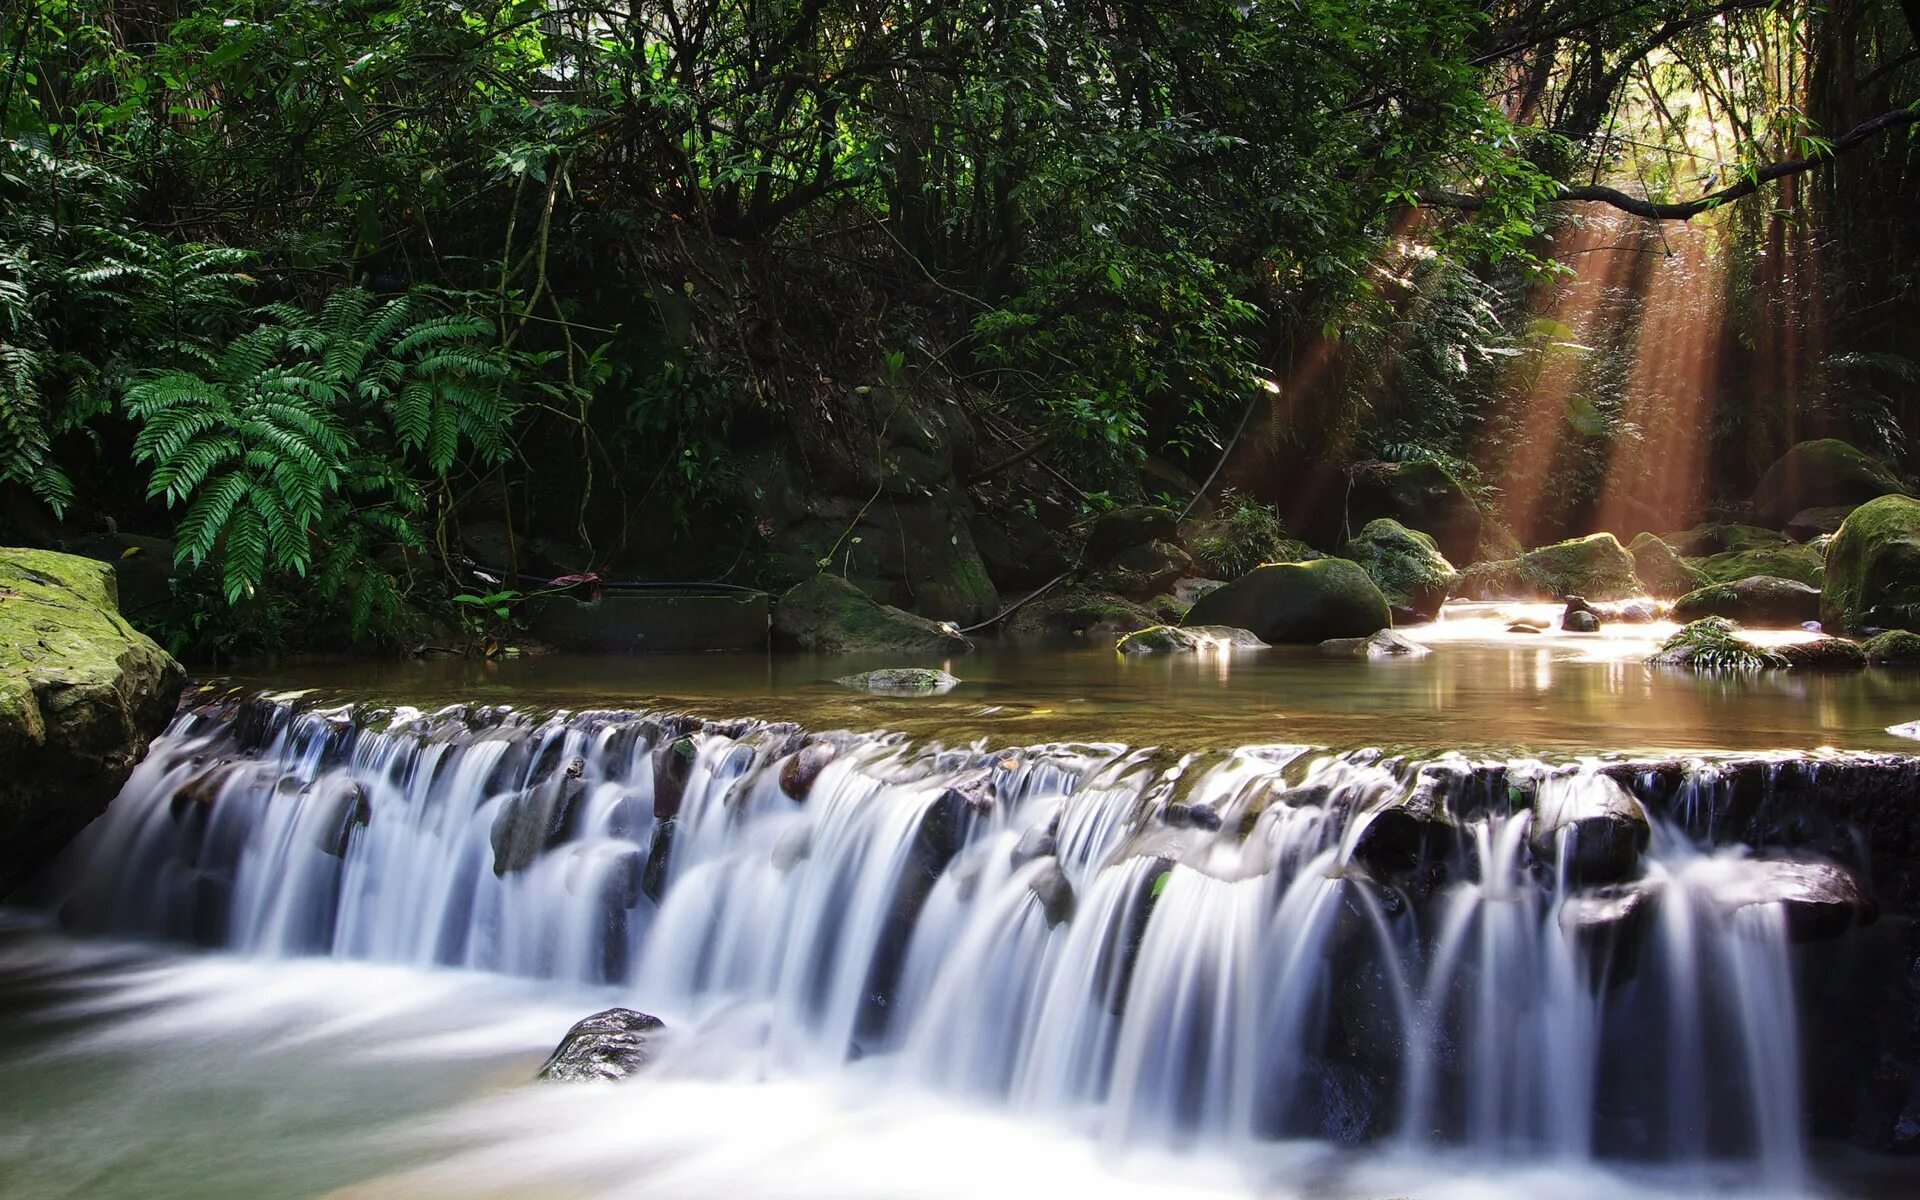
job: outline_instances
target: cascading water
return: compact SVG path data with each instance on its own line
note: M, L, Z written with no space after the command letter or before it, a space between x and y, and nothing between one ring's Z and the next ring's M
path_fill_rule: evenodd
M620 985L643 1007L758 1028L768 1071L826 1071L854 1059L909 1084L961 1092L1064 1118L1126 1144L1237 1145L1292 1138L1463 1145L1487 1156L1748 1161L1778 1183L1800 1172L1803 1135L1791 944L1803 867L1708 844L1646 809L1604 764L1509 763L1479 774L1458 763L1253 746L1208 763L1101 745L939 749L884 735L812 734L787 726L608 711L531 717L500 709L366 711L227 698L187 709L44 887L70 927L186 939L272 956L318 955ZM1672 811L1687 819L1694 794L1682 785Z

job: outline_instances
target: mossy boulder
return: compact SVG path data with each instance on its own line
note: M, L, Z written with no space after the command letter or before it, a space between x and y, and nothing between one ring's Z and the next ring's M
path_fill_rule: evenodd
M1920 634L1905 630L1889 630L1867 640L1862 647L1868 662L1873 665L1898 666L1911 666L1920 665Z
M1455 594L1483 600L1557 599L1573 594L1592 600L1614 600L1641 594L1641 585L1634 571L1634 559L1611 533L1598 533L1538 548L1515 559L1476 564L1460 574Z
M1869 664L1861 644L1844 638L1826 636L1803 642L1790 643L1776 647L1774 652L1788 667L1803 670L1845 670L1862 669Z
M1829 630L1857 632L1875 628L1920 629L1920 500L1890 494L1863 504L1850 514L1827 548L1827 577L1822 599L1821 621Z
M1707 523L1682 531L1663 535L1662 539L1679 555L1689 558L1702 558L1729 551L1781 546L1787 545L1787 538L1779 532L1757 526L1731 523Z
M1701 579L1696 569L1685 561L1674 549L1658 536L1648 532L1642 532L1634 537L1627 548L1633 560L1635 574L1648 594L1665 599L1683 595L1699 586Z
M1675 620L1685 623L1712 616L1725 617L1750 626L1791 628L1819 618L1820 590L1799 581L1767 576L1755 576L1726 583L1711 584L1690 592L1675 602L1672 614Z
M1389 517L1370 521L1357 537L1347 543L1343 556L1359 564L1385 597L1396 621L1411 622L1433 620L1456 580L1456 572L1430 535L1408 528Z
M1185 627L1158 625L1126 635L1116 643L1116 651L1123 655L1144 655L1198 653L1222 653L1266 649L1267 644L1247 630L1222 626L1197 626Z
M1703 586L1761 576L1793 580L1817 588L1823 584L1825 572L1824 557L1817 551L1805 545L1783 545L1724 551L1698 561L1694 565Z
M1350 469L1346 494L1346 528L1362 530L1374 521L1385 517L1412 529L1428 531L1440 553L1453 563L1473 562L1479 551L1483 521L1479 507L1461 483L1443 467L1433 462L1361 462Z
M1050 592L1018 608L1007 620L1003 631L1010 640L1028 642L1057 641L1073 638L1112 639L1131 632L1166 623L1164 618L1145 606L1125 598L1081 586Z
M1392 629L1384 629L1364 638L1350 638L1330 639L1320 643L1321 653L1339 657L1390 658L1419 658L1431 653L1430 648L1407 638Z
M1650 664L1713 671L1749 671L1776 668L1786 665L1785 660L1739 636L1739 626L1728 618L1709 616L1688 623L1665 640L1657 651L1649 660Z
M773 632L779 642L791 648L830 653L873 652L940 655L970 651L972 642L947 625L878 603L845 579L823 573L794 586L779 598L772 612Z
M1804 509L1861 503L1904 490L1900 479L1883 463L1842 440L1828 438L1799 443L1790 449L1764 473L1752 496L1755 520L1770 528L1780 529Z
M0 548L0 762L7 769L0 773L0 897L105 809L173 712L186 678L183 669L149 638L131 628L119 615L114 569L99 561L46 551Z
M1265 565L1197 600L1183 624L1187 627L1222 625L1245 629L1269 644L1321 642L1331 638L1363 637L1391 625L1391 614L1385 597L1364 570L1350 559L1330 558L1310 562Z

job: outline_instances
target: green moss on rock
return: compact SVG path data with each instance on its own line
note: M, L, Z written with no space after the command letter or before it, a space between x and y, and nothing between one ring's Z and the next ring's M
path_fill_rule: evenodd
M1666 534L1661 538L1678 554L1687 558L1702 558L1729 551L1784 546L1788 540L1779 532L1757 526L1728 523L1707 523L1684 531Z
M1265 649L1267 644L1247 630L1220 626L1203 626L1181 627L1159 625L1127 634L1116 643L1116 651L1124 656L1141 655L1239 651Z
M779 598L773 609L773 631L778 641L795 648L829 653L880 652L911 654L950 654L971 650L971 643L951 627L874 601L858 588L837 576L821 574L794 586Z
M1608 532L1568 540L1532 550L1517 559L1476 564L1461 575L1455 594L1483 600L1555 599L1574 594L1590 600L1622 599L1640 594L1641 584L1635 574L1633 556Z
M1869 639L1863 645L1863 650L1869 663L1874 665L1901 666L1920 665L1920 635L1907 630L1888 630Z
M1265 565L1197 600L1183 625L1187 626L1222 625L1246 629L1267 643L1316 643L1335 637L1363 637L1392 624L1388 603L1378 588L1360 565L1346 559L1329 558L1309 562Z
M1687 622L1710 616L1724 617L1750 625L1782 627L1796 627L1819 617L1820 591L1799 581L1766 576L1758 576L1702 587L1680 598L1672 608L1675 620Z
M0 548L0 761L8 768L0 774L0 894L103 810L172 713L184 681L184 670L150 639L129 627L117 612L117 590L112 567L93 560L45 551Z
M1835 637L1821 637L1809 641L1786 644L1776 648L1774 652L1789 667L1801 670L1844 670L1861 669L1867 666L1868 660L1860 644L1847 639Z
M1649 532L1642 532L1634 537L1627 547L1633 560L1635 574L1648 594L1662 598L1672 598L1686 594L1699 586L1701 579L1696 569L1681 558L1679 554L1661 538Z
M1347 543L1343 555L1361 566L1385 597L1397 621L1430 621L1438 612L1457 579L1453 565L1441 554L1434 539L1425 533L1409 529L1393 519L1380 518L1368 523L1358 536Z
M1166 622L1145 606L1123 598L1081 586L1048 593L1018 608L1007 621L1004 632L1012 640L1025 642L1056 641L1072 638L1111 638Z
M1754 519L1771 528L1782 528L1804 509L1861 503L1904 490L1901 481L1886 465L1841 440L1829 438L1803 442L1792 447L1766 471L1753 493Z
M1817 588L1823 584L1826 563L1818 552L1805 545L1781 545L1721 552L1694 564L1703 584L1726 583L1759 576L1793 580Z
M1822 598L1821 621L1828 629L1858 632L1876 628L1920 629L1920 502L1909 497L1889 495L1865 503L1850 514L1827 548L1827 576Z

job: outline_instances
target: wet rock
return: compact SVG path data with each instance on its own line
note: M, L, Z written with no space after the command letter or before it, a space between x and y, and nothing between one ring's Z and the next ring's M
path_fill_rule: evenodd
M785 872L809 858L812 847L812 831L808 826L796 825L783 833L774 846L771 856L771 862L776 869Z
M1116 642L1116 650L1123 655L1202 653L1227 653L1265 649L1268 645L1248 630L1223 626L1180 626L1160 625L1129 634Z
M1866 655L1859 644L1846 639L1833 637L1820 637L1809 641L1792 643L1775 647L1773 653L1791 668L1803 670L1849 670L1862 669L1867 666Z
M653 812L656 820L667 821L677 816L683 803L685 790L698 756L697 744L692 734L684 734L656 746L651 754L653 774Z
M1075 912L1076 900L1072 886L1064 870L1056 860L1050 860L1028 881L1028 887L1038 902L1049 926L1057 926L1070 920Z
M23 874L41 864L108 805L173 712L185 682L184 670L149 638L129 627L119 614L117 580L112 566L90 559L44 551L0 548L0 762L7 766L0 774L0 897L10 891Z
M585 1018L571 1028L537 1074L540 1080L563 1082L610 1081L630 1077L652 1062L656 1039L666 1027L660 1019L628 1008L612 1008Z
M1856 925L1869 924L1878 917L1878 907L1854 875L1836 864L1816 861L1762 860L1744 864L1713 894L1719 903L1732 910L1756 904L1780 904L1784 910L1789 934L1795 941L1816 941L1831 938Z
M1515 634L1538 635L1546 632L1540 626L1525 622L1513 622L1506 627L1506 632Z
M1053 857L1058 853L1055 832L1046 825L1028 828L1010 852L1010 863L1016 869L1038 858Z
M1580 773L1542 778L1535 796L1531 835L1535 853L1547 862L1558 860L1570 881L1577 884L1615 882L1633 874L1650 839L1650 826L1644 806L1622 786L1605 775Z
M1433 620L1456 581L1456 572L1429 535L1409 528L1390 518L1379 518L1368 523L1345 547L1342 555L1360 565L1380 590L1397 622L1414 623Z
M1364 637L1391 625L1391 616L1384 596L1359 566L1345 559L1324 559L1313 562L1265 565L1198 600L1189 614L1185 626L1224 625L1248 630L1267 643L1317 643L1331 638Z
M1710 616L1719 616L1757 627L1792 628L1819 616L1821 594L1818 588L1794 580L1769 576L1755 576L1698 588L1677 600L1672 611L1673 618L1684 623Z
M1634 537L1627 547L1633 560L1635 574L1648 594L1667 599L1680 596L1699 586L1700 578L1696 569L1684 561L1668 542L1649 532L1642 532Z
M795 648L826 653L887 653L945 655L969 651L973 644L949 626L875 601L851 583L834 575L820 574L795 586L780 597L773 610L773 632L778 642Z
M1827 549L1828 580L1822 596L1820 619L1827 630L1857 632L1894 628L1920 629L1920 502L1906 496L1885 496L1861 505L1848 518Z
M1176 537L1178 517L1172 510L1157 506L1138 506L1110 511L1097 517L1089 531L1083 561L1096 566L1109 564L1125 551L1157 541L1170 541Z
M1178 828L1191 828L1212 831L1222 828L1223 820L1219 812L1203 805L1191 805L1184 803L1174 803L1167 806L1162 813L1162 820L1168 825Z
M1594 611L1603 624L1609 622L1632 624L1647 624L1661 620L1664 615L1660 603L1647 599L1632 600L1606 603L1594 606Z
M1589 608L1583 607L1577 609L1570 605L1562 614L1560 625L1564 631L1580 633L1594 633L1600 629L1600 617Z
M942 670L923 668L887 668L841 677L834 682L849 689L876 693L926 695L944 694L961 682L958 678Z
M346 777L332 776L316 782L305 803L312 815L310 826L316 847L329 856L344 858L355 832L369 824L372 818L372 807L364 787L359 783Z
M1889 630L1868 639L1862 647L1869 663L1878 666L1905 666L1920 665L1920 635L1906 630Z
M1320 651L1330 655L1375 658L1420 657L1431 653L1430 648L1407 638L1396 631L1389 629L1378 631L1368 637L1329 639L1320 643Z
M490 832L494 875L500 876L526 869L549 848L568 838L577 806L586 793L582 760L574 758L564 772L557 773L505 800L495 817Z
M1901 481L1886 465L1841 440L1829 438L1803 442L1792 447L1765 471L1753 494L1753 511L1757 522L1772 529L1780 529L1805 509L1829 506L1862 504L1887 494L1905 491Z
M1787 661L1772 651L1763 649L1740 637L1737 625L1726 618L1713 616L1700 618L1689 623L1669 637L1647 661L1653 665L1681 667L1698 670L1748 671L1784 667Z
M779 777L780 788L791 800L804 801L822 772L838 755L838 749L831 742L811 741L789 756L782 765Z
M1610 984L1616 986L1630 979L1648 934L1652 931L1658 908L1659 889L1644 880L1630 883L1606 886L1574 894L1562 901L1558 916L1560 927L1587 958L1592 976L1598 978L1603 971Z

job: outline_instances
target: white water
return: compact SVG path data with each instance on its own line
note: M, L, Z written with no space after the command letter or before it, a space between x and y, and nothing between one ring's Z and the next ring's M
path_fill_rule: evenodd
M1510 767L1541 800L1461 809L1426 830L1458 828L1457 844L1404 875L1364 849L1370 825L1421 792L1413 769L1366 754L1317 757L1298 747L1249 748L1212 764L1161 761L1114 746L1054 746L1007 752L915 748L893 738L834 735L838 754L799 801L779 781L800 736L781 726L698 731L674 818L655 768L677 752L673 722L600 712L532 721L496 712L353 714L258 707L184 715L62 865L47 900L76 929L197 939L268 960L318 955L408 967L408 979L445 965L547 980L536 994L576 998L575 1017L614 999L668 1019L678 1052L642 1086L522 1091L458 1112L449 1153L364 1195L544 1194L561 1178L582 1195L900 1196L1085 1194L1236 1195L1604 1196L1723 1184L1792 1193L1804 1183L1796 1030L1785 924L1777 908L1716 900L1746 860L1660 828L1645 869L1661 898L1647 934L1597 956L1562 913L1583 892L1535 823L1620 791L1592 768ZM1590 1165L1603 1153L1665 1163L1661 1180L1607 1174ZM495 837L508 809L536 816L532 840ZM565 1024L546 1019L536 1047L549 1048Z

